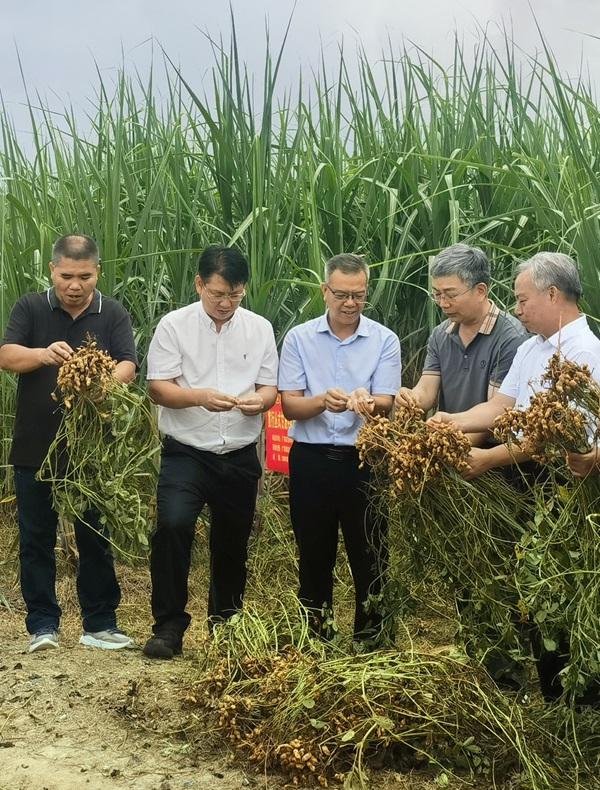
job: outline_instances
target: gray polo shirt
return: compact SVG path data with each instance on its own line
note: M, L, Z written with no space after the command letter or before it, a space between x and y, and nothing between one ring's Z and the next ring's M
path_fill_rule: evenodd
M490 302L490 309L473 340L465 347L458 333L459 325L447 319L435 328L429 338L423 374L441 376L439 409L453 413L466 410L488 399L488 389L490 385L499 386L508 372L518 347L530 336L517 319Z

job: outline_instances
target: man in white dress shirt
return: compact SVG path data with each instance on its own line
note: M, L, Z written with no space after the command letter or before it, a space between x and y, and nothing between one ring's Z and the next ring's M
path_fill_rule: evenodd
M258 481L262 472L255 446L262 427L262 413L272 407L277 395L277 353L272 326L266 319L240 307L248 277L248 262L237 249L211 245L200 255L195 285L201 300L166 315L159 323L149 348L147 374L150 396L159 406L159 427L163 441L157 496L157 529L153 536L151 558L153 633L143 649L146 656L167 659L182 653L182 637L192 618L186 611L191 550L197 519L206 504L210 509L210 574L208 604L209 627L232 616L241 607L246 580L247 543L253 523Z
M582 295L582 289L576 265L570 257L561 253L541 252L519 265L515 282L516 307L514 312L528 330L537 334L518 348L511 367L496 395L486 402L477 405L466 411L454 414L439 412L432 420L452 421L464 432L491 430L496 417L504 412L505 408L525 409L529 404L531 395L543 387L541 379L550 359L558 348L565 358L579 364L587 364L595 380L600 382L600 341L591 331L584 316L579 312L578 301ZM537 659L536 667L544 697L549 701L561 697L562 689L559 674L568 662L568 645L565 638L558 651L545 651L538 631L534 628L531 634L534 653ZM477 477L490 469L528 461L530 457L503 443L488 449L472 448L469 469L463 476L470 478ZM585 474L594 464L595 452L581 456L571 455L569 461L574 474Z
M591 331L584 316L579 312L578 301L582 295L581 283L575 263L569 256L559 253L541 252L519 265L515 282L516 316L529 331L537 334L519 347L509 370L495 397L466 411L452 414L440 412L432 419L452 420L463 432L492 430L495 418L509 408L525 409L529 404L531 395L542 388L540 380L553 354L559 349L565 358L579 364L587 364L596 380L600 381L600 341ZM490 469L529 460L528 456L503 444L488 449L472 448L469 470L464 477L477 477Z

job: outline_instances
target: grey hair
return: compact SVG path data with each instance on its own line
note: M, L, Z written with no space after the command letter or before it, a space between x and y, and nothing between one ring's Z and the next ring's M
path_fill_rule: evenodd
M457 243L443 250L435 256L430 266L430 278L457 275L467 288L471 288L480 283L490 286L490 265L486 254L479 248Z
M534 288L542 292L553 285L571 301L577 302L583 296L583 291L578 270L575 261L568 255L556 252L540 252L518 265L516 271L517 275L528 271Z
M352 253L343 253L334 256L325 263L324 270L324 276L325 282L328 282L331 275L336 270L346 274L354 274L365 273L368 283L370 272L369 267L365 260L360 256Z

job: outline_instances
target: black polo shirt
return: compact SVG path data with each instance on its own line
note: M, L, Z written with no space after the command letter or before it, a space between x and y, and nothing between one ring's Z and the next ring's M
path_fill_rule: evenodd
M137 365L137 360L130 317L121 304L95 290L90 305L75 319L62 309L55 294L54 287L42 293L29 293L21 297L13 306L1 343L22 345L31 348L46 348L53 342L64 340L75 350L85 341L88 333L97 343L97 347L109 353L117 362L130 361ZM45 365L33 371L19 374L14 432L9 461L12 465L39 468L60 425L62 406L51 397L56 387L58 366Z

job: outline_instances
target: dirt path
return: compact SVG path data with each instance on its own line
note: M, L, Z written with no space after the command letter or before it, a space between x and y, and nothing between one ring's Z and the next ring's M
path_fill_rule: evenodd
M107 790L231 790L247 787L276 789L282 785L275 780L249 774L232 764L226 756L199 758L197 745L192 748L185 738L169 733L169 710L177 704L182 684L189 673L191 660L181 659L169 662L151 661L144 658L139 650L106 651L80 646L76 629L63 630L59 649L27 653L27 636L20 616L0 608L0 790ZM135 722L135 701L144 696L144 721ZM124 705L130 708L127 718L118 712ZM153 719L146 719L148 709L154 709Z

